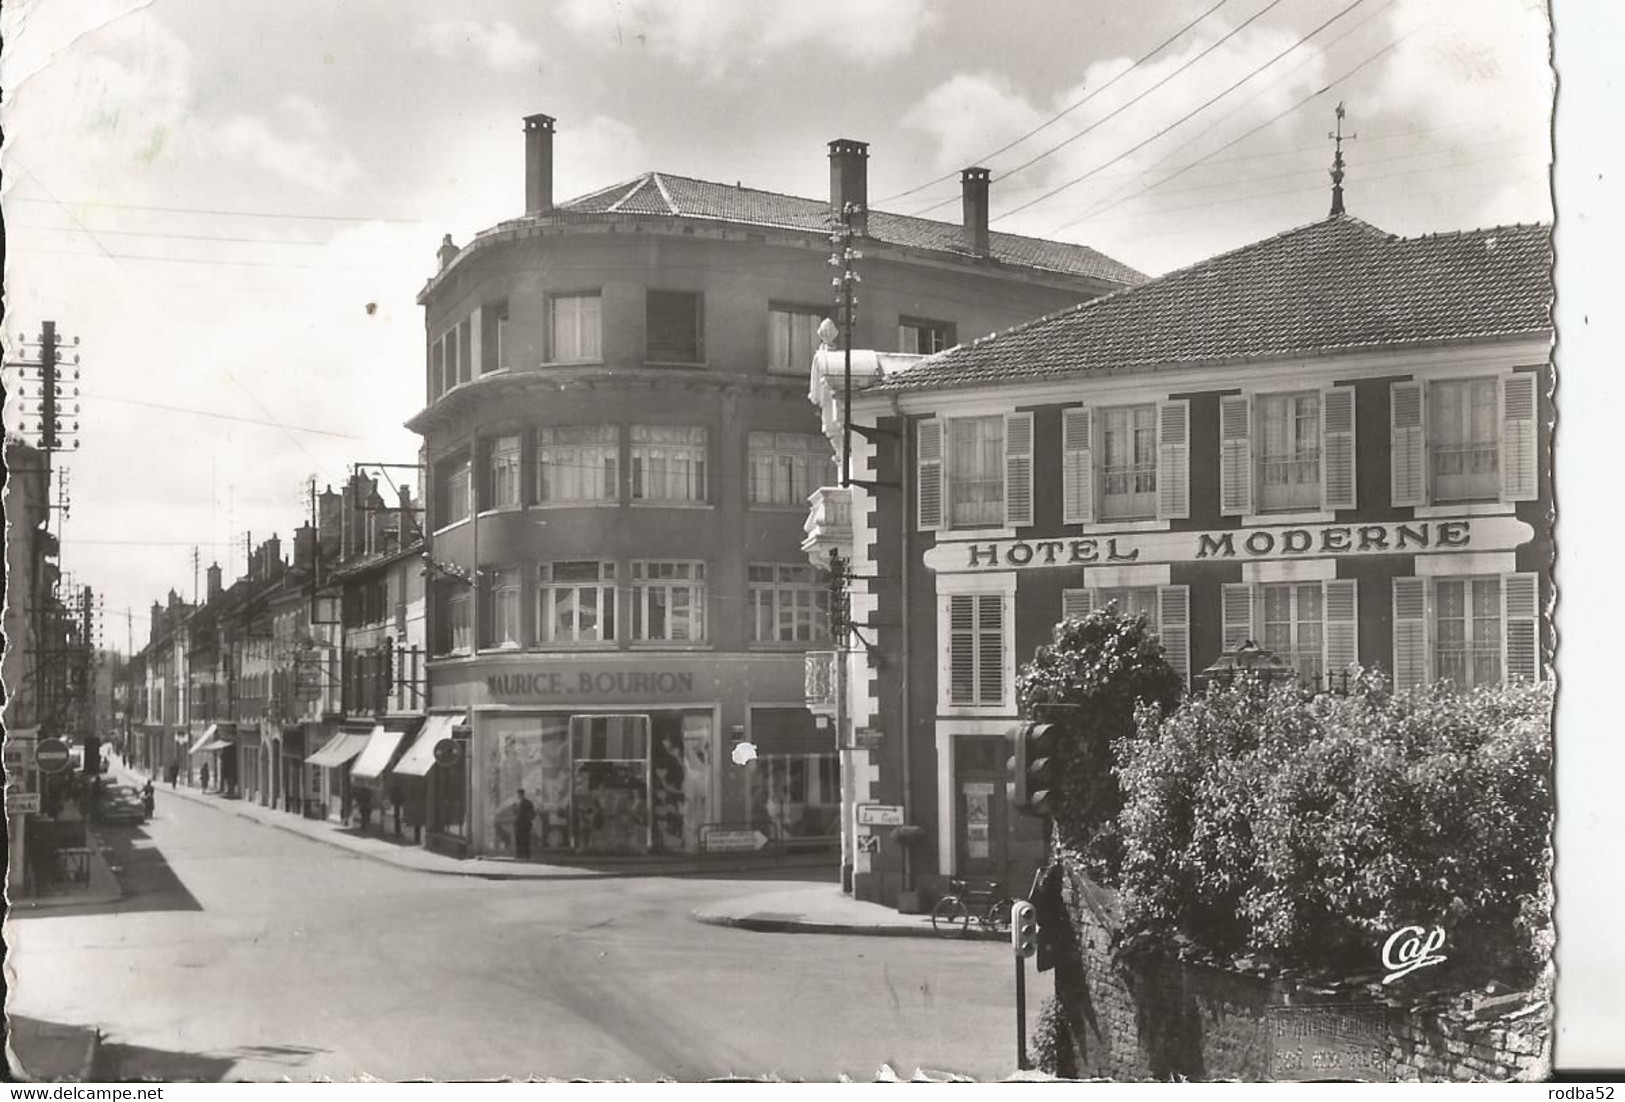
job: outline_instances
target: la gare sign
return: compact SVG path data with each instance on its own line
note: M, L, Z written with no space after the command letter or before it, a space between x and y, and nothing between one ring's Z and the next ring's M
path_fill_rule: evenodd
M939 543L924 554L924 565L935 572L964 572L1068 566L1092 566L1146 563L1256 561L1372 555L1511 551L1533 539L1531 525L1510 516L1369 523L1263 527L1180 532L1138 532L1076 538L951 542Z

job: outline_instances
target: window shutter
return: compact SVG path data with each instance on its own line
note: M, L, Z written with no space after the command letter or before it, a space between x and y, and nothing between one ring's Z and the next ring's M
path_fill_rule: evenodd
M1004 597L999 594L979 595L976 631L977 690L975 703L984 706L1000 705L1003 700L1003 645L1004 641L1003 620Z
M973 595L954 595L949 598L949 646L948 665L949 699L953 705L974 704L976 687L975 668L975 608Z
M1220 422L1220 502L1222 515L1244 515L1253 512L1252 473L1252 460L1250 434L1250 398L1240 395L1221 397Z
M1024 527L1033 525L1033 414L1029 412L1006 414L1005 421L1005 524L1009 527Z
M1321 391L1322 487L1322 508L1328 510L1357 508L1356 493L1355 394L1353 387L1329 387Z
M1091 441L1091 411L1086 406L1063 409L1062 448L1063 507L1063 522L1067 524L1090 524L1095 520L1093 473Z
M1093 603L1093 592L1088 589L1065 589L1062 594L1062 619L1077 618L1084 618L1092 611Z
M1190 681L1189 632L1189 588L1181 584L1158 587L1158 629L1166 658L1188 688Z
M1397 577L1393 579L1394 689L1401 692L1426 684L1431 680L1428 673L1427 620L1427 579L1419 577Z
M1503 419L1500 449L1500 464L1502 480L1502 499L1506 501L1533 501L1538 495L1537 446L1538 437L1536 387L1537 376L1531 372L1519 372L1503 378L1501 382L1501 407Z
M1504 657L1503 667L1507 681L1522 680L1532 681L1540 679L1539 622L1539 594L1538 575L1530 572L1503 576L1502 583L1504 629L1503 633Z
M918 469L917 487L918 527L921 531L943 529L943 474L942 449L943 423L939 420L932 419L919 422L917 447Z
M1390 398L1391 426L1391 504L1395 506L1419 506L1427 504L1427 489L1426 452L1423 384L1415 382L1392 383Z
M1158 517L1166 519L1188 518L1190 514L1189 487L1189 403L1183 399L1161 403L1158 407Z
M1329 580L1323 583L1323 598L1325 622L1324 635L1325 645L1324 666L1328 679L1345 673L1358 662L1358 619L1357 582L1353 580Z
M1230 651L1254 638L1252 588L1249 584L1224 584L1222 592L1222 623L1223 627L1222 646L1225 651Z

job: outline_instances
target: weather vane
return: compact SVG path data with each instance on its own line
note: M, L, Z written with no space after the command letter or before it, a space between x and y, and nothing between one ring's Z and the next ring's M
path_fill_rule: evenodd
M1345 138L1352 140L1357 139L1357 134L1343 135L1342 130L1342 122L1346 114L1344 105L1340 100L1335 111L1337 123L1335 132L1328 132L1328 139L1332 139L1336 142L1333 165L1330 174L1333 184L1333 191L1330 215L1334 217L1345 213L1342 185L1345 173L1345 166L1341 147Z

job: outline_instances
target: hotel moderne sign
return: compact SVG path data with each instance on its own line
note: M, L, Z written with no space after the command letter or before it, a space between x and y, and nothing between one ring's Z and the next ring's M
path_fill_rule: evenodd
M924 563L931 571L956 573L1050 567L1124 565L1143 563L1274 561L1362 555L1493 552L1512 550L1532 540L1532 526L1512 516L1499 515L1458 519L1242 528L1200 531L1161 531L1053 539L985 540L939 543L924 554Z

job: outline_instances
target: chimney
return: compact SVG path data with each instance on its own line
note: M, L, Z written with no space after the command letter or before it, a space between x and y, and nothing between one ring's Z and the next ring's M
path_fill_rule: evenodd
M963 230L965 244L976 257L987 257L989 253L989 191L990 171L983 167L972 167L962 170L962 190Z
M301 573L308 573L314 565L317 543L317 530L309 524L303 524L295 531L294 558L294 571Z
M454 243L449 233L444 235L443 240L437 251L439 270L444 271L460 251L459 247Z
M341 524L343 508L343 494L333 491L330 485L318 496L317 542L321 559L333 559L339 554L341 546Z
M866 233L868 143L846 139L839 139L828 143L830 166L830 206L832 215L839 219L846 204L854 204L857 209L852 216L852 226L858 234Z
M527 217L545 214L553 210L553 140L555 119L544 114L535 114L524 118L525 142L525 192Z
M264 578L270 580L280 575L282 566L280 542L279 538L274 534L262 546L262 551L264 563Z

